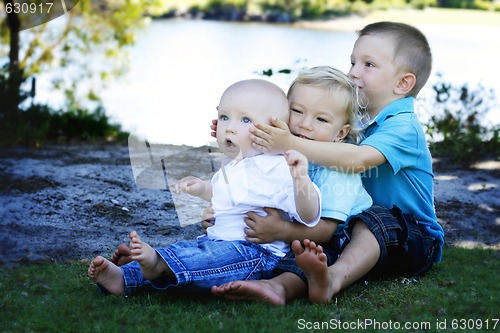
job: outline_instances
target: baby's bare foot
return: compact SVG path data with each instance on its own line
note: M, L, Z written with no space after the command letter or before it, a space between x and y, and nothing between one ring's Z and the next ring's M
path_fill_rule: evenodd
M100 255L93 260L89 266L88 271L88 276L91 280L96 282L110 293L117 296L122 295L124 291L124 285L123 274L120 268L114 264L107 260Z
M118 266L122 266L129 263L133 261L130 249L126 244L120 244L112 256L111 255L110 261Z
M139 236L135 230L130 233L130 247L131 251L132 259L137 261L140 265L142 274L145 278L149 280L153 280L162 276L166 274L170 270L165 262L153 248L146 243L141 241Z

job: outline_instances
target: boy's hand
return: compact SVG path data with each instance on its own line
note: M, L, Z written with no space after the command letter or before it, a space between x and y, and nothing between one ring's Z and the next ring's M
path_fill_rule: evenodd
M284 156L290 168L290 171L293 178L296 179L306 176L308 176L308 161L306 156L295 150L289 150L284 153Z
M217 119L213 119L212 121L212 125L210 127L212 131L211 134L212 137L216 138L217 136L217 129L218 121Z
M284 230L289 223L282 220L278 211L273 208L264 208L264 211L269 215L265 216L261 216L253 212L248 212L245 221L248 228L245 228L246 240L257 244L270 243L276 240L281 240L283 237Z
M178 194L182 192L187 193L194 196L200 196L206 191L206 186L205 182L200 179L196 177L191 176L187 176L179 181L172 184L175 190L175 193Z
M262 151L274 154L280 154L290 148L290 140L293 136L290 131L286 123L273 117L272 116L271 122L272 126L264 124L255 124L255 127L250 129L252 144L253 147Z

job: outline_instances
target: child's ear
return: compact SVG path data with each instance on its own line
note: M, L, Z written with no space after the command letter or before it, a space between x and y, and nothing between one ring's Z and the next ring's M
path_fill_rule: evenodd
M398 94L407 96L416 84L416 78L414 74L412 73L405 73L401 79L399 80L397 85L395 88L395 93Z
M347 137L348 133L349 133L350 129L351 126L349 124L345 124L339 132L335 141L336 142L340 142Z

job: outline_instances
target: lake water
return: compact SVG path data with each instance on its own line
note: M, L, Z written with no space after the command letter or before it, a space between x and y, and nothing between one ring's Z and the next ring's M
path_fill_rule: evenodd
M105 108L111 118L122 124L124 128L153 142L191 145L199 146L211 141L209 124L216 115L216 107L221 94L227 86L236 81L257 76L255 72L270 68L276 69L287 68L297 69L318 65L331 65L347 72L350 66L350 55L356 36L354 29L350 32L317 30L277 25L181 20L152 21L131 51L131 71L121 80L113 83L103 94ZM468 82L473 86L479 83L500 93L500 83L496 61L500 58L499 27L461 26L418 26L427 36L434 55L433 72L443 72L446 80L458 84ZM269 78L286 90L294 75L279 75ZM497 109L493 118L500 119Z

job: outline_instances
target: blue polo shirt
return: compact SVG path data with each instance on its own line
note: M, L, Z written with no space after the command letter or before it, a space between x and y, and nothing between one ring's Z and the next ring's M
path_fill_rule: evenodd
M309 163L308 174L311 179L318 187L321 193L321 218L328 218L337 220L339 224L334 234L343 235L343 232L346 227L348 217L361 213L372 206L372 200L363 186L362 180L359 174L339 172L329 168Z
M360 144L370 146L381 152L388 161L379 166L366 171L362 174L363 184L373 200L374 204L390 208L396 205L405 213L413 214L418 222L425 226L428 231L440 244L440 249L436 255L436 262L441 261L441 249L444 243L444 231L437 221L434 207L433 192L433 182L432 161L423 130L414 111L414 97L407 97L395 101L385 107L367 127L364 132L365 138Z

